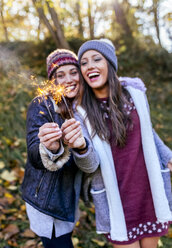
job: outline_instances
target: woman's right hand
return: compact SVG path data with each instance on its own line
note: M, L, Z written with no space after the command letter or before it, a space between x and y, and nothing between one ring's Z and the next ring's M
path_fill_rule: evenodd
M41 142L46 148L54 153L56 153L58 150L60 146L60 145L59 141L62 136L62 132L57 123L46 123L40 127L39 130L38 136L40 140L40 144Z
M61 128L63 135L63 142L71 148L75 148L82 149L85 147L86 147L86 142L84 136L83 137L81 126L79 121L76 121L74 118L66 120L62 125Z

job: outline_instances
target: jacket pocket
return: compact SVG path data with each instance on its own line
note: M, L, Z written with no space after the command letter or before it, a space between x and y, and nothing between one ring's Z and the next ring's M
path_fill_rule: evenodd
M169 204L170 209L172 212L172 193L171 178L171 174L169 168L164 168L166 169L162 169L161 172L164 183L165 191Z
M106 192L105 188L101 189L103 190L99 190L97 191L93 189L90 190L90 192L92 196L94 205L95 205L95 211L96 225L96 229L98 233L109 233L110 231L110 222L109 211L107 199Z
M37 198L42 184L43 182L43 180L45 176L45 171L43 171L42 175L38 184L36 188L34 197Z

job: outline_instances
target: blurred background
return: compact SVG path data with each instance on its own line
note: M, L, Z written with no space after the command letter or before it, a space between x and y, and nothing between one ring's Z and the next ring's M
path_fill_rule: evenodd
M115 45L119 63L118 76L140 77L144 82L147 88L147 93L150 104L152 121L155 129L167 145L172 149L172 21L172 0L166 0L72 0L0 0L0 248L8 248L12 247L23 248L42 248L41 242L30 230L26 215L24 202L21 200L20 187L23 177L26 158L25 129L26 116L28 104L35 95L36 86L32 86L31 76L35 77L40 81L46 79L46 65L45 60L47 55L56 48L69 48L76 52L82 43L88 39L101 38L109 38ZM86 208L81 200L80 205L81 217L73 234L73 241L76 248L95 248L99 247L110 248L104 237L96 234L94 218L94 207ZM172 248L172 226L168 234L160 240L159 247L166 248Z

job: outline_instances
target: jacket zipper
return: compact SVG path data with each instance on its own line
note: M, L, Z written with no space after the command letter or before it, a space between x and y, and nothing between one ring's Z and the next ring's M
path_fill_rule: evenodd
M52 186L48 195L47 199L45 203L46 203L45 205L46 209L49 203L49 199L50 200L52 194L53 188L54 185L56 180L57 180L56 174L55 172L52 176L52 180L51 178L52 184ZM50 187L50 184L49 185ZM50 182L50 183L51 183L51 182Z
M38 194L43 180L45 175L45 171L44 171L38 185L35 192L35 195L34 195L36 199L38 196Z

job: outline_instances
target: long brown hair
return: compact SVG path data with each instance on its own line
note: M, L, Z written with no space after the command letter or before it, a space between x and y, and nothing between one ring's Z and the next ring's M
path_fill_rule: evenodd
M124 105L129 103L129 95L127 91L123 88L122 88L119 80L114 69L111 64L107 60L108 66L108 80L109 90L108 107L109 117L111 121L112 125L112 131L115 139L114 143L122 147L125 145L126 139L126 132L128 124L126 123L131 122L129 115L127 115ZM109 141L110 136L110 132L108 128L107 129L107 124L106 120L103 115L99 102L94 93L92 89L86 82L83 78L82 80L83 88L82 92L81 101L81 106L85 109L88 118L93 129L92 134L92 138L96 133L103 140Z

